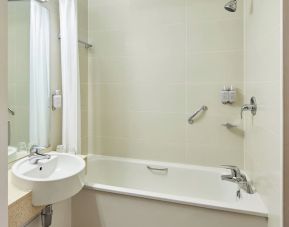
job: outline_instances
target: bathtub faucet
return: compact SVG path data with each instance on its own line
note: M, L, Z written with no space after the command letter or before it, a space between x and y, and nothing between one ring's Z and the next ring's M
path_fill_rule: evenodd
M254 194L255 192L254 188L251 182L248 181L244 173L243 175L240 170L237 166L227 165L223 165L221 166L225 168L231 170L231 174L227 175L221 175L221 179L227 181L232 182L238 184L239 187L245 191L250 194Z
M250 102L250 104L246 104L241 107L241 119L243 119L243 112L246 111L250 111L253 116L255 116L257 112L257 106L256 99L255 97L251 97Z

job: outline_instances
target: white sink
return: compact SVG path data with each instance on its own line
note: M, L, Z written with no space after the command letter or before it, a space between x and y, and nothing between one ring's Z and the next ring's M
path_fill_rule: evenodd
M12 181L14 185L23 190L32 190L32 204L38 206L51 204L70 198L81 190L84 185L84 175L85 163L83 159L75 155L63 153L50 152L51 158L41 160L36 164L31 164L28 157L20 160L15 163L12 168Z

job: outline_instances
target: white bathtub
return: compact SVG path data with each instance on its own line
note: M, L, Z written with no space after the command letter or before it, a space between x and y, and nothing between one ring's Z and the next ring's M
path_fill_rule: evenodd
M173 208L175 216L179 211L183 214L187 212L190 217L194 217L192 220L203 224L198 226L194 225L179 225L179 221L175 227L184 226L193 226L200 227L219 226L218 224L208 225L215 218L222 227L233 225L238 226L233 218L237 217L242 219L242 226L266 226L267 210L262 201L258 193L250 195L243 191L241 199L236 198L237 185L233 183L224 181L220 178L221 174L228 174L228 171L220 168L212 168L200 166L150 161L94 155L88 156L88 163L86 181L86 189L73 200L73 204L74 216L78 219L72 222L78 223L82 220L82 227L99 226L111 227L139 227L141 222L147 224L142 226L148 226L147 219L151 219L154 214L149 214L154 206L161 206L163 218L169 218L168 216L171 211L165 211L167 207ZM85 215L82 217L77 207L86 200L88 205L91 209L95 208L99 220L94 220L99 223L83 225L84 219L92 219ZM139 220L146 216L144 220L140 221L137 226L134 223L130 224L125 221L123 223L111 213L114 209L118 212L125 216L134 213L136 209L144 209L142 213L136 220ZM173 219L164 225L158 222L151 222L149 226L166 227L172 224ZM108 224L110 218L118 220L113 224ZM198 214L195 218L192 214ZM162 170L152 170L156 168ZM137 212L134 217L138 216ZM115 206L119 206L118 210Z

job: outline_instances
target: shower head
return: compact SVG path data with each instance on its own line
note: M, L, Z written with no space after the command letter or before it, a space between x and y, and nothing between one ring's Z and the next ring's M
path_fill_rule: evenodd
M237 0L231 0L230 2L226 3L224 7L227 11L232 12L236 12L237 8Z

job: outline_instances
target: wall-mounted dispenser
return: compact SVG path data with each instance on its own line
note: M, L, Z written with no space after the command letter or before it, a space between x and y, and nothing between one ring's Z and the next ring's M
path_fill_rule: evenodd
M55 90L54 94L52 96L52 109L54 112L57 108L58 109L62 107L62 98L61 91L59 90Z
M227 86L225 85L221 91L220 93L221 101L224 104L232 104L236 101L236 97L237 95L236 88L235 90L231 84L231 86Z

